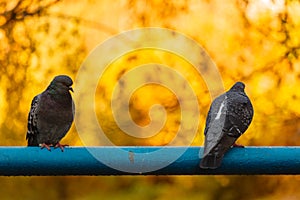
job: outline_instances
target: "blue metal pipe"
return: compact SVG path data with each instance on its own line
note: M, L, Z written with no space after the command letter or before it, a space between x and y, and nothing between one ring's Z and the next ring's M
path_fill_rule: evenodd
M66 147L64 152L52 148L51 152L45 149L41 149L38 147L0 147L0 176L7 176L54 175L186 175L217 174L232 175L291 174L300 174L300 147L257 147L235 148L231 149L225 156L222 164L220 168L213 170L199 168L199 164L203 149L202 147L127 147Z

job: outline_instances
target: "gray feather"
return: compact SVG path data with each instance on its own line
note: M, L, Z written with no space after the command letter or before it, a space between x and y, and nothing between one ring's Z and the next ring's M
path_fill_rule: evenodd
M58 144L60 140L64 137L70 128L72 124L74 117L74 103L72 99L71 95L69 91L72 90L71 86L73 82L70 77L63 75L59 75L61 76L56 76L44 92L34 97L31 104L31 108L28 117L28 129L26 137L28 141L28 146L38 146L42 144L53 145Z
M204 152L201 160L200 167L214 169L220 166L224 155L232 146L239 137L246 131L252 120L253 116L253 108L249 98L244 91L245 86L242 82L237 82L229 91L222 95L216 98L213 102L208 113L205 130L204 129L205 139Z

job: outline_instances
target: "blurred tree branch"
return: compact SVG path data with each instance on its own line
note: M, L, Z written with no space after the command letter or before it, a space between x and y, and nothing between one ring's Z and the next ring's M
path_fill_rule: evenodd
M0 140L6 143L20 144L25 143L24 137L26 126L26 118L30 103L24 106L24 102L30 101L34 97L30 92L32 89L31 84L37 84L37 81L42 81L45 75L52 75L58 71L64 71L70 75L75 74L85 55L85 49L84 40L82 40L82 34L79 28L79 20L57 20L47 14L50 7L61 1L59 0L46 0L42 1L36 0L22 0L12 1L8 0L0 3L0 78L1 89L0 90L1 98L7 99L6 103L4 107L8 115L4 115L0 127L2 133L11 133L7 135L2 134ZM20 140L15 138L20 136Z
M48 8L60 1L61 0L46 1L42 1L36 0L38 1L33 0L27 1L18 0L12 7L13 8L7 8L8 2L2 2L0 5L1 7L0 18L1 16L3 21L1 25L0 23L0 28L4 28L7 24L15 22L15 21L24 20L25 17L39 15ZM12 4L11 0L9 4Z

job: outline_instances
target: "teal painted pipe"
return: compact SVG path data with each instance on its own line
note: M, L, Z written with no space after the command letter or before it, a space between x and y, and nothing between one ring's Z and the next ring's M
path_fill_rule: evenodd
M202 147L147 147L143 146L135 147L66 147L64 152L53 148L49 151L38 147L0 147L0 175L2 176L61 175L199 175L204 174L243 175L258 175L267 174L271 175L282 174L300 174L300 147L257 147L235 148L231 149L225 156L222 164L220 168L213 170L208 169L204 170L199 168L199 164L203 149Z

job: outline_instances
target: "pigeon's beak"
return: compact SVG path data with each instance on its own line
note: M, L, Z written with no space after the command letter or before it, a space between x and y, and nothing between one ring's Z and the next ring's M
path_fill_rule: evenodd
M73 88L70 86L69 89L70 91L74 92Z

